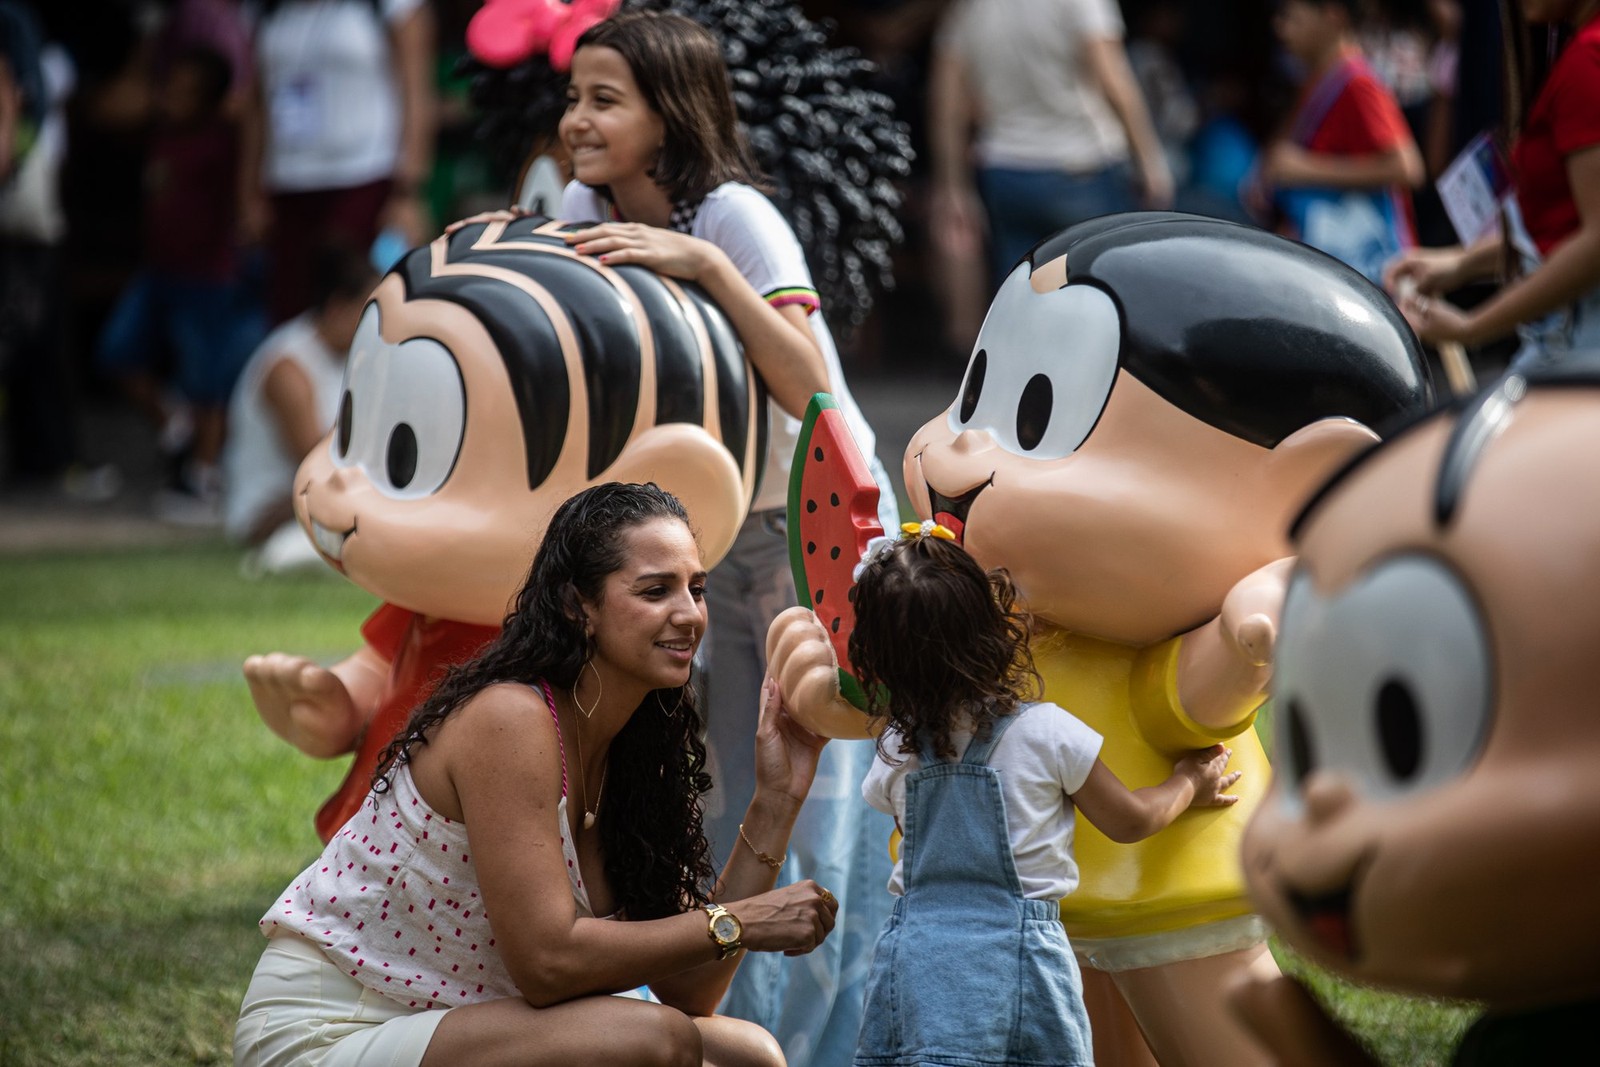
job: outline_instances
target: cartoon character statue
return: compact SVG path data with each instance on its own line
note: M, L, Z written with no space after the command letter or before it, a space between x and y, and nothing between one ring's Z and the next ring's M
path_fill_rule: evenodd
M1007 567L1040 626L1033 650L1049 698L1102 733L1104 762L1131 788L1159 782L1181 751L1227 742L1243 799L1235 808L1188 812L1167 830L1135 846L1114 844L1080 818L1074 839L1083 882L1062 904L1063 919L1082 960L1099 1064L1147 1062L1139 1032L1163 1064L1252 1063L1251 1039L1224 1008L1221 980L1251 967L1275 972L1236 860L1242 827L1268 784L1269 768L1252 726L1270 671L1277 616L1290 563L1286 529L1295 510L1328 472L1376 439L1373 427L1430 402L1430 385L1415 339L1383 293L1338 261L1292 242L1229 222L1170 213L1136 213L1092 219L1045 240L1005 280L991 304L956 402L912 437L903 473L916 512L954 530L981 564ZM780 619L769 638L786 699L819 722L846 719L830 652L804 634L817 626L799 613Z
M468 658L495 635L556 506L578 491L601 481L654 481L681 497L693 518L707 564L724 555L749 507L765 452L765 395L723 314L700 290L636 267L610 268L565 247L562 224L533 216L508 223L475 224L409 253L375 290L350 350L337 425L296 472L296 514L329 564L385 602L363 625L364 647L329 670L283 652L250 658L244 668L258 711L271 729L313 757L358 753L343 785L316 816L324 841L360 806L379 753L444 667Z
M1600 869L1600 723L1594 684L1594 652L1600 641L1600 366L1572 361L1504 379L1466 405L1421 420L1336 477L1306 510L1294 529L1299 558L1284 607L1273 694L1277 781L1245 831L1243 860L1251 897L1280 936L1314 961L1355 981L1418 993L1484 1001L1488 1012L1468 1031L1454 1061L1461 1064L1543 1064L1593 1062L1600 997L1600 923L1594 904ZM1374 1064L1291 978L1245 981L1235 993L1239 1011L1288 1064Z

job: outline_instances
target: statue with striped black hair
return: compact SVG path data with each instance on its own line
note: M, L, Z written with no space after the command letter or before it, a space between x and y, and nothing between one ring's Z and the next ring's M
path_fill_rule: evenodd
M532 217L468 226L409 253L374 290L351 346L336 425L299 467L293 491L297 517L328 564L384 602L362 627L363 648L329 669L287 652L250 657L244 668L258 712L273 731L309 755L322 759L357 754L344 783L316 815L318 834L326 841L359 807L381 752L447 666L465 661L496 636L555 509L580 490L602 482L655 482L684 502L707 565L726 553L755 493L766 448L765 393L721 310L696 287L638 267L610 267L568 249L561 224Z

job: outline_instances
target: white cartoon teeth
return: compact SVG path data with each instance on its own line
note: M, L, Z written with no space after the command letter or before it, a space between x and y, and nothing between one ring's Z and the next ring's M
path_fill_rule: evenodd
M349 531L333 531L314 520L310 521L312 538L315 545L323 554L335 561L342 561L342 552L344 543L349 533L353 532L354 527Z

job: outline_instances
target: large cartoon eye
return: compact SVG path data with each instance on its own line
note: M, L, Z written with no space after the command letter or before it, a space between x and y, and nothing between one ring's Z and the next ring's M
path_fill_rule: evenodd
M1294 577L1285 602L1274 676L1276 767L1286 800L1296 807L1304 780L1316 770L1338 770L1369 800L1391 799L1438 786L1472 765L1488 733L1492 696L1492 661L1488 631L1473 597L1455 571L1433 556L1408 553L1383 560L1334 597L1323 599L1303 571Z
M1108 399L1117 370L1121 331L1117 309L1105 292L1088 285L1069 286L1044 293L1033 291L1027 262L1020 264L1002 284L983 323L958 401L949 414L950 429L957 433L969 428L987 430L1003 448L1031 458L1054 459L1069 455L1087 438Z
M347 387L342 393L336 424L335 457L341 458L349 454L351 443L353 412L353 398Z
M377 304L368 305L350 348L332 456L336 467L358 467L381 493L403 499L422 497L440 489L453 470L465 429L465 389L458 365L445 346L429 338L411 338L394 345L381 338Z

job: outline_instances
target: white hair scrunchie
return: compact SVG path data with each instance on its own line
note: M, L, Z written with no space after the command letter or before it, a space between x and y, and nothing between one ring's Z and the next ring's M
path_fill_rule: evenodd
M891 546L905 537L933 537L945 540L956 541L954 533L944 526L931 519L926 519L919 522L902 523L900 535L882 535L869 539L861 560L852 571L852 580L858 583L867 567L886 554Z

